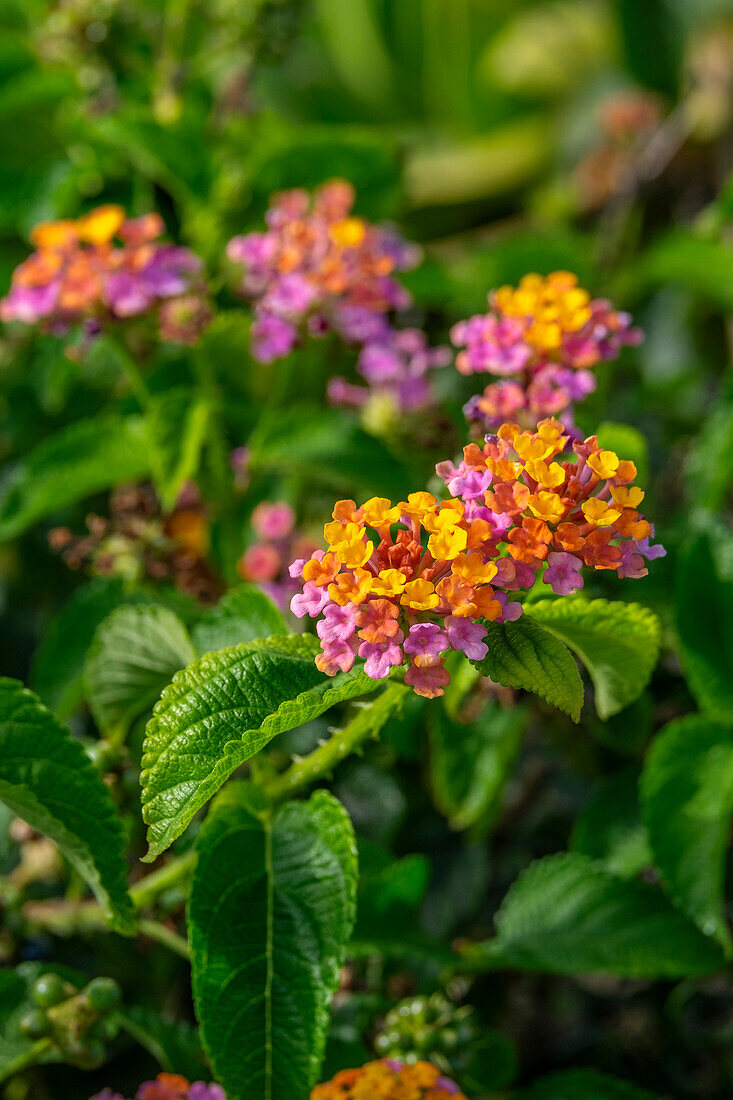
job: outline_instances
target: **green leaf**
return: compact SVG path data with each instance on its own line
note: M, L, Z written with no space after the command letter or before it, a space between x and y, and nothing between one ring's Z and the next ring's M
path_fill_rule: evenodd
M193 643L200 654L277 634L285 634L287 629L283 614L270 598L255 585L242 584L227 592L217 605L206 610L192 631Z
M18 463L6 481L0 494L0 540L7 540L16 537L39 520L91 495L126 481L138 480L148 475L150 466L144 420L140 417L108 413L89 420L79 421L47 439Z
M518 1093L515 1100L656 1100L655 1095L617 1078L592 1070L580 1069L557 1073L536 1082L531 1087Z
M562 853L534 862L511 887L496 916L497 938L484 944L467 948L465 953L472 962L490 969L506 967L560 974L605 973L628 978L672 978L713 973L725 961L720 947L668 903L661 891L645 883L618 879L587 857L574 853Z
M624 60L633 78L646 87L674 99L678 95L685 49L685 31L682 13L685 7L670 0L645 0L640 4L635 0L615 0L614 6L617 15ZM653 41L653 49L648 47Z
M481 674L504 686L532 692L569 715L575 722L579 721L583 698L583 684L576 664L566 645L531 617L524 615L517 622L487 623L486 643L489 651L483 660L475 663Z
M201 1047L197 1028L185 1021L165 1018L149 1008L134 1005L121 1014L121 1026L131 1037L142 1046L157 1060L164 1071L178 1073L193 1081L202 1079L208 1070Z
M75 591L58 615L51 623L33 658L29 685L61 720L67 720L82 702L84 692L83 679L84 660L98 626L114 609L126 600L124 584L118 579L95 578Z
M155 486L164 508L168 511L173 507L184 484L197 474L210 416L210 403L185 386L153 396L146 410L146 424L150 446L150 458Z
M366 494L379 491L393 499L403 497L409 490L409 475L378 440L367 434L342 412L322 409L314 410L300 408L292 411L284 410L263 438L252 438L249 468L253 472L281 473L287 476L297 467L299 475L339 491Z
M733 603L733 577L714 554L709 537L703 536L695 542L681 560L678 573L676 608L678 632L684 669L691 690L701 709L733 713Z
M289 803L272 819L258 817L238 798L237 784L219 798L203 826L197 844L198 862L193 881L188 915L191 939L194 1000L205 1046L217 1079L232 1099L264 1097L270 1100L305 1100L317 1076L325 1045L331 999L337 985L355 915L357 871L356 845L350 821L341 804L327 792L316 792L308 802Z
M665 235L651 246L641 259L636 277L642 288L674 285L681 287L727 311L733 309L733 254L725 241L704 238L689 231L678 229Z
M148 826L149 851L145 859L151 862L173 842L233 771L263 748L274 736L316 718L333 705L376 690L381 685L357 668L329 679L317 670L313 660L319 651L318 640L310 636L291 635L250 642L209 654L176 675L162 696L147 727L141 777L143 789L143 816Z
M572 835L571 846L573 850L601 862L610 873L622 878L632 878L653 862L646 828L642 822L638 791L638 774L636 768L629 768L601 780L597 785L586 808L576 822Z
M470 723L452 721L442 708L435 708L432 713L433 720L430 727L430 770L433 793L438 808L448 818L452 828L460 830L480 823L484 828L489 827L500 808L503 791L519 752L527 718L522 707L501 708L498 704L489 703L478 718Z
M0 968L0 1084L17 1071L14 1066L26 1068L31 1065L63 1061L63 1056L58 1048L40 1049L34 1057L30 1058L33 1048L38 1046L37 1042L27 1037L20 1028L20 1020L30 1010L37 1007L31 995L36 980L43 974L54 973L78 987L84 984L83 976L66 967L44 961L22 963L14 969L7 967Z
M571 648L587 668L595 687L595 705L601 719L607 719L637 699L646 687L658 657L661 625L653 613L638 604L614 602L598 599L590 601L577 597L563 597L556 600L542 600L532 605L532 616Z
M134 927L132 904L127 889L122 827L109 791L81 746L31 691L15 680L0 678L0 798L19 816L40 832L52 839L93 890L109 922L121 933L131 932Z
M643 811L655 860L671 898L707 935L714 936L729 950L733 944L724 913L724 891L725 863L733 816L733 726L702 715L692 715L669 724L658 734L649 751L642 776Z
M84 676L88 700L97 725L104 732L127 731L131 723L151 708L176 672L195 660L196 654L184 625L172 611L159 604L117 607L98 627L86 659Z

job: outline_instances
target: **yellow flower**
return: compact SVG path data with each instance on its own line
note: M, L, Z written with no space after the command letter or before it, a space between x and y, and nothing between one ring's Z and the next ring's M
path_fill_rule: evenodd
M337 222L330 227L329 234L332 240L337 244L343 247L356 247L362 243L366 232L366 225L362 219L355 217L350 217Z
M457 557L467 547L467 533L463 528L453 525L430 535L427 546L428 550L436 560L448 561Z
M580 506L586 519L595 526L600 527L606 527L612 525L619 517L621 513L620 509L610 506L606 501L602 501L595 497L591 497Z
M373 575L364 569L356 568L350 573L340 573L334 583L330 584L328 590L329 597L336 603L342 606L349 604L361 604L370 593L373 581Z
M495 576L497 572L497 567L494 561L484 562L482 554L478 551L473 551L461 554L453 560L452 569L453 575L458 577L469 586L474 587L480 584L489 583Z
M362 507L362 512L365 523L374 528L391 525L398 522L401 514L399 505L393 507L390 500L386 498L372 497Z
M629 508L636 509L644 499L645 493L639 487L633 486L611 486L611 492L614 502L622 508Z
M529 497L528 506L531 512L540 519L546 522L557 523L564 517L566 509L564 502L557 494L544 490Z
M542 486L547 489L556 488L563 484L565 480L565 472L560 464L556 462L548 463L542 460L532 460L527 462L525 468L527 473Z
M432 583L423 579L418 579L406 583L400 602L405 606L418 611L427 611L437 606L440 601Z
M437 504L437 500L433 495L424 491L408 494L407 501L399 503L400 514L403 514L420 519Z
M588 459L588 465L595 474L603 480L611 478L617 473L620 462L618 456L615 452L608 450L602 450L595 454L591 454Z
M399 569L387 569L379 572L379 574L374 578L371 591L372 593L381 597L392 597L400 595L404 588L406 583L405 575Z
M80 240L96 245L108 243L115 236L125 219L125 213L122 207L110 204L97 208L89 214L79 219L76 224L76 230Z

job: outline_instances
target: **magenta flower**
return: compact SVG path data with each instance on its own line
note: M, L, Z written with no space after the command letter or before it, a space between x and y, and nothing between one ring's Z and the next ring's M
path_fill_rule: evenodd
M325 608L323 619L319 620L316 627L319 638L323 641L328 643L332 642L349 643L354 636L356 628L356 608L352 605L340 606L330 602Z
M372 679L382 679L388 675L392 667L402 663L403 655L399 644L402 640L402 635L399 631L399 635L384 642L361 642L358 651L359 656L365 659L364 671Z
M291 600L290 609L296 617L301 618L305 616L317 617L329 601L328 592L324 589L317 588L311 581L305 583L302 593L296 593Z
M445 666L439 663L423 665L415 663L405 672L405 684L411 687L427 698L433 698L443 694L445 686L450 682L450 675Z
M584 587L584 582L581 572L583 565L582 560L569 553L561 552L551 552L547 558L548 567L543 575L542 582L551 586L553 592L557 595L568 595Z
M462 652L469 658L473 660L481 660L488 652L488 648L485 643L486 631L482 624L465 617L448 616L445 621L445 626L448 643L451 649ZM499 598L499 593L494 592L495 598Z
M407 638L404 643L404 652L421 657L437 657L448 648L449 643L444 632L438 624L429 622L427 623L418 623L411 626Z

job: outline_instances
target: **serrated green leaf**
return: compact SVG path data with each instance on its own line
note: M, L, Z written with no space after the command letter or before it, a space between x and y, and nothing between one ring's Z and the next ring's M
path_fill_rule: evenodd
M146 409L146 425L150 447L150 460L155 486L164 508L168 510L173 507L184 484L197 475L202 449L204 444L211 411L210 402L186 387L178 387L153 396Z
M515 1100L656 1100L655 1094L614 1077L592 1070L581 1069L558 1073L542 1079L518 1094Z
M454 829L464 829L479 823L485 828L490 825L500 807L502 794L518 754L526 725L526 712L522 707L503 708L490 702L478 718L470 723L452 721L442 708L434 708L430 729L430 765L431 783L436 804Z
M643 812L655 861L671 898L708 935L715 936L729 951L733 944L724 913L725 861L733 817L733 726L702 715L692 715L669 724L657 735L648 753L641 784Z
M640 696L647 684L658 657L661 626L656 616L649 610L637 604L564 597L556 600L542 600L532 605L532 616L571 648L587 668L595 688L595 705L601 719L606 719L617 713Z
M356 903L357 859L353 829L344 808L327 792L316 792L307 803L289 803L273 819L257 817L237 799L236 786L225 791L204 823L197 842L198 862L193 881L188 915L191 939L194 1000L205 1046L217 1077L232 1099L305 1100L314 1085L324 1051L331 997L336 989L354 919Z
M283 614L270 598L255 585L242 584L228 591L216 606L206 610L192 631L192 639L197 650L200 654L273 635L286 633L287 629Z
M25 962L15 968L5 967L0 970L0 1084L15 1072L14 1065L27 1069L30 1065L64 1061L59 1048L41 1049L31 1062L26 1060L37 1043L25 1035L20 1027L20 1022L25 1013L37 1006L31 996L33 985L42 974L54 973L78 987L84 983L84 976L69 968L45 962Z
M571 716L574 722L579 721L583 698L583 684L575 662L567 646L551 632L526 614L515 622L487 623L486 643L488 647L488 654L481 662L474 662L481 674L504 686L530 691Z
M117 930L126 933L134 929L133 909L127 887L122 827L109 791L81 746L31 691L15 680L0 678L0 798L19 816L56 843L94 892L108 920Z
M678 632L684 669L692 692L701 709L733 714L733 604L733 577L725 570L713 552L710 539L705 535L696 541L681 559L678 574L676 606Z
M104 732L126 731L131 723L151 708L176 672L195 660L196 654L185 627L173 612L161 605L150 604L139 606L124 606L116 609L98 627L86 658L84 677L88 701L98 727Z
M145 425L141 417L107 413L89 420L79 421L47 439L17 464L6 481L0 496L0 540L15 538L34 523L86 497L126 481L138 480L148 475L150 466Z
M571 849L603 863L608 872L622 878L633 878L644 868L653 863L647 832L641 818L638 789L638 773L636 768L629 768L603 779L597 784L585 809L576 822L571 839Z
M667 978L710 974L721 966L725 958L717 942L703 935L695 925L670 905L660 890L646 883L617 879L596 862L576 853L561 853L535 862L519 877L506 896L496 916L497 938L482 945L472 946L464 952L474 964L492 969L506 967L561 974L603 973L632 978Z
M380 685L357 668L329 679L318 671L313 661L320 647L313 636L291 635L246 643L206 655L177 675L162 696L146 729L141 780L143 788L143 816L148 826L149 851L145 859L150 862L166 849L235 769L258 752L277 734L306 723L336 704L376 690Z

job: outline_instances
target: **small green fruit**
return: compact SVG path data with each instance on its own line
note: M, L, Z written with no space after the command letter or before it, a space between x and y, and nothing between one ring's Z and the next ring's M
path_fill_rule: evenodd
M39 977L33 986L32 995L37 1005L41 1008L51 1008L67 998L65 984L61 977L52 973L48 973Z
M90 1007L97 1013L106 1014L118 1008L122 1001L122 994L118 984L114 979L101 977L90 982L85 991L86 997Z
M51 1024L46 1014L39 1008L31 1009L22 1016L19 1022L20 1031L30 1039L37 1040L45 1037L51 1032Z

